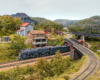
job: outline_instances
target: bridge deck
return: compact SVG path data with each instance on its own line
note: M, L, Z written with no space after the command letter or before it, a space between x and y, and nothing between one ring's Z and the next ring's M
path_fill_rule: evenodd
M73 32L73 34L77 35L81 35L94 37L100 37L100 34L86 34L79 32Z

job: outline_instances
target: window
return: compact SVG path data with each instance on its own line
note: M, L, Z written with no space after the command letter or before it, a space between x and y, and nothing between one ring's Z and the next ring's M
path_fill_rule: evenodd
M44 37L44 35L43 33L41 37Z

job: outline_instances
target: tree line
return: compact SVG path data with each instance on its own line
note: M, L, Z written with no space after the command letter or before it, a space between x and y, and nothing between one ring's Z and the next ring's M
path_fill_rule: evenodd
M3 15L5 16L0 16L0 28L1 32L0 30L0 36L7 35L7 36L16 32L16 29L19 29L21 24L24 22L20 19L22 18L16 17L12 18L14 17L7 15Z

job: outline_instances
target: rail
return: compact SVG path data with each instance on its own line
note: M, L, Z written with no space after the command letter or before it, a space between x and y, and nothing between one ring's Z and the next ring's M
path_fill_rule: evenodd
M28 64L29 63L36 62L38 58L33 58L35 59L31 59L19 61L15 61L3 63L0 64L0 69L8 67L16 66L17 65ZM55 56L53 55L49 55L51 56L46 56L41 58L46 58L47 60L52 58L53 57ZM66 52L68 53L63 53L60 55L65 56L66 56L70 54L70 52Z
M88 57L88 61L89 61L86 67L85 68L79 75L72 79L73 80L85 80L88 76L92 74L92 73L96 68L98 64L98 60L96 56L95 57L94 52L81 45L77 43L76 43L73 39L69 40L73 45L74 48L78 50L83 54L85 55L86 53Z

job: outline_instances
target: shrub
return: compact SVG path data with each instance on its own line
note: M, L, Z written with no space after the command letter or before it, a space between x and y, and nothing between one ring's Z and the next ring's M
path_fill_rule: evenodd
M16 79L17 80L25 80L25 79L24 75L18 75Z

